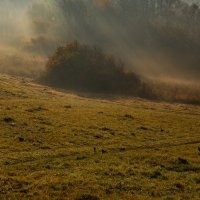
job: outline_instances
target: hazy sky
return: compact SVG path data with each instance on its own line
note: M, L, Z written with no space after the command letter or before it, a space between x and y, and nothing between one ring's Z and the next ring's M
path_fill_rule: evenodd
M191 3L200 3L200 0L183 0L183 1Z
M24 0L0 0L3 2L7 2L5 1L9 2L9 1L14 3L19 2L21 2L23 4L27 4L31 2L35 2L32 0L28 0L30 1ZM200 3L200 0L182 0L189 3ZM52 0L43 0L44 2L47 1L45 2L50 3L54 1Z
M195 3L199 5L200 5L200 0L181 0L184 2L191 4Z

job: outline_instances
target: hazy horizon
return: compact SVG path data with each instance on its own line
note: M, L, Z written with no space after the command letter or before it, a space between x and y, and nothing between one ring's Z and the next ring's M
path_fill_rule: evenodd
M161 23L169 23L164 17L159 21L152 18L152 28L144 21L148 19L148 13L141 13L138 20L129 20L137 17L129 10L129 16L125 17L125 11L119 9L113 4L107 8L97 7L101 4L94 5L96 1L89 0L87 1L78 1L72 4L68 3L68 6L72 6L69 10L62 5L61 1L47 1L5 0L0 2L1 17L0 22L2 28L0 33L1 37L1 48L0 67L1 71L6 71L11 68L15 71L32 71L36 73L44 68L47 57L53 53L58 46L76 39L83 43L91 45L97 45L125 62L127 67L140 75L152 78L153 77L169 80L169 79L189 81L197 81L199 76L200 71L197 64L198 60L194 54L189 55L190 49L198 48L197 44L193 47L181 46L178 40L180 47L176 51L176 56L173 52L169 52L167 45L175 39L168 41L170 37L177 38L173 34L167 38L164 35L164 28ZM183 37L184 42L191 42L190 44L196 43L196 39L187 32L185 32L186 37L181 34L181 28L180 33L176 30L179 37ZM186 61L181 61L181 53ZM189 3L198 1L186 1ZM184 48L184 52L179 52ZM124 20L122 18L124 12ZM170 27L174 27L173 23ZM166 38L166 42L162 40ZM186 59L186 55L188 55L188 59Z

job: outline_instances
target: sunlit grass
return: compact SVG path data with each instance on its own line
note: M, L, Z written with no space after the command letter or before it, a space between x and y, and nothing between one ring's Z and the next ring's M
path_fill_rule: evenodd
M0 186L0 199L74 199L85 195L89 199L97 197L102 199L200 199L200 153L198 149L200 145L200 107L187 105L152 102L139 99L97 99L81 97L34 84L30 80L0 75Z

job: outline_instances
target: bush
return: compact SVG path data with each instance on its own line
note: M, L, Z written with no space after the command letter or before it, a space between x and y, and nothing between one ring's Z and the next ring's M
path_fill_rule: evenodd
M40 77L40 81L48 85L56 87L79 92L96 93L106 94L125 95L137 95L140 85L141 85L139 77L132 73L126 73L121 62L117 62L113 57L102 52L100 49L86 45L82 45L76 41L63 46L58 48L54 55L50 57L46 67L45 73Z

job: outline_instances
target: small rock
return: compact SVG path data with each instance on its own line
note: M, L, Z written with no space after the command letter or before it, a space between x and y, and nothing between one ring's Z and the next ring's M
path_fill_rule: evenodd
M125 151L127 149L123 147L122 148L121 146L120 151Z
M73 108L72 107L71 105L65 105L64 108L69 109Z
M184 185L180 183L176 183L175 186L177 189L183 190L184 189Z
M112 130L106 127L104 127L99 130L106 131L110 131Z
M18 138L19 142L24 142L26 140L24 138L20 137Z
M12 124L11 122L11 126L13 126L14 128L15 124L14 121Z
M136 134L132 132L131 134L130 132L131 136L136 136Z
M95 138L99 139L103 137L102 135L98 134L94 136L96 137Z
M188 165L189 163L187 160L179 157L178 160L179 163L182 164Z
M133 116L129 114L125 114L124 117L130 119L134 119L134 117Z
M143 127L140 127L141 130L148 130L148 128L141 126Z
M115 132L110 132L110 133L113 137L115 134Z
M4 122L9 123L14 122L14 119L10 117L5 117L3 120Z
M74 200L101 200L96 196L88 194L84 194L82 195L81 195Z
M108 153L107 152L107 151L103 149L102 150L102 154Z

